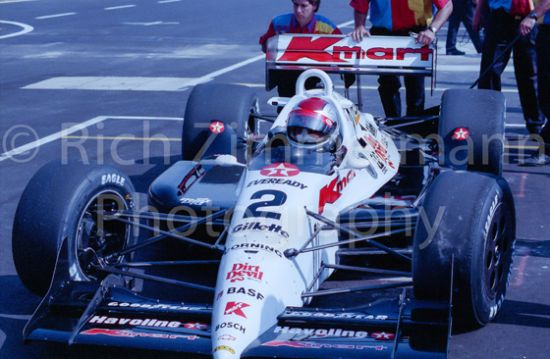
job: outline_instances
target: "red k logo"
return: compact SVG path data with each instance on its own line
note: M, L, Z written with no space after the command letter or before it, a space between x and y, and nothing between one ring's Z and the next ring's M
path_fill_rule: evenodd
M329 47L340 41L340 38L322 37L315 39L312 37L293 37L284 53L278 61L297 61L303 58L307 58L319 62L345 62L326 50Z
M232 314L240 316L244 318L247 318L243 310L245 308L250 306L251 305L241 302L235 302L231 301L226 304L225 312L224 310L224 315L230 315Z

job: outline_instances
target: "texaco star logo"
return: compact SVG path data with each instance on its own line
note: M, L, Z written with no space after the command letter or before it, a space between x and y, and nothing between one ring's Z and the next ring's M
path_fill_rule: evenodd
M371 337L377 340L393 340L395 337L396 336L392 333L380 332L376 332L371 334Z
M225 128L224 125L224 123L220 121L212 121L209 127L210 132L215 134L219 134L223 132Z
M290 177L295 176L301 172L295 165L286 163L275 163L261 169L260 172L261 175L273 177Z
M208 325L203 323L198 323L198 322L196 323L186 323L184 324L184 328L188 329L197 330L204 330L208 328Z
M455 140L466 140L468 137L469 139L470 134L467 128L456 128L454 132L452 138Z

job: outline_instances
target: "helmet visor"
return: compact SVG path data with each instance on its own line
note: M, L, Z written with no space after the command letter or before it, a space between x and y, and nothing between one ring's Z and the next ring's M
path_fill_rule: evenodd
M330 119L322 114L311 111L304 110L300 110L291 111L289 118L287 128L289 138L298 143L307 144L316 144L324 141L333 131L335 127L335 123Z

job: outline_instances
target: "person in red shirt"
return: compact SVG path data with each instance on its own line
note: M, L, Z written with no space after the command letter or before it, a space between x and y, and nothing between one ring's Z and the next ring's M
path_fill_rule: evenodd
M343 34L332 21L323 16L316 14L320 6L320 0L292 0L293 6L293 13L286 14L277 16L272 20L266 33L260 37L259 42L262 47L262 51L266 52L267 41L272 37L281 34L289 33L298 34ZM295 83L301 71L278 71L272 76L278 88L279 97L292 97L295 93ZM310 88L315 87L316 81L308 81L305 87Z
M417 42L427 45L431 44L436 38L436 33L448 19L453 9L451 0L433 0L429 1L421 0L351 0L350 5L354 8L355 28L351 35L354 40L361 41L364 36L377 35L409 36L410 31L418 33ZM401 84L399 78L393 75L381 75L378 80L379 84L378 89L386 117L401 117L401 101L399 91ZM404 76L406 92L407 116L415 116L424 114L425 91L423 76ZM373 25L369 32L365 26L365 20L370 10L370 20ZM434 17L432 13L432 4L439 10Z

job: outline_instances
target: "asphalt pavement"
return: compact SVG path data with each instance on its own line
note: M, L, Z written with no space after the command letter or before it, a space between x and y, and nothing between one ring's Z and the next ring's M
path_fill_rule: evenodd
M25 289L17 277L11 256L11 231L16 206L26 184L39 167L52 159L77 157L83 161L119 164L130 174L139 191L145 192L148 182L178 156L184 109L191 88L197 83L213 81L245 84L255 88L263 103L275 93L264 90L264 65L257 39L267 28L269 21L274 15L291 11L291 1L139 0L78 0L66 1L44 0L0 0L0 358L113 357L120 355L120 351L109 349L71 349L43 344L22 344L21 330L40 299ZM500 315L485 328L452 336L450 358L548 359L550 355L550 208L550 167L527 168L517 165L518 158L534 153L535 143L527 140L512 66L508 66L502 80L507 103L507 155L504 175L513 188L518 222L518 238L508 296ZM448 88L466 88L477 78L480 58L462 31L459 35L459 48L467 52L466 56L444 56L445 30L439 33L439 49L437 87L431 97L428 90L427 106L437 105L444 90ZM345 1L324 0L320 12L342 26L344 33L351 31L353 13ZM364 109L376 115L383 115L376 88L376 79L371 77L363 80L365 86ZM156 354L133 353L149 357ZM264 111L274 111L262 104Z

